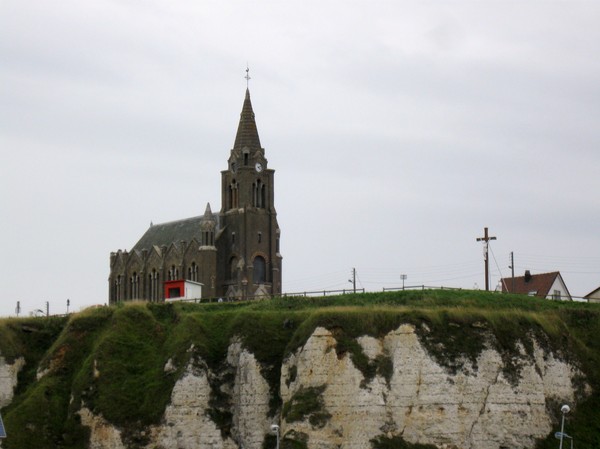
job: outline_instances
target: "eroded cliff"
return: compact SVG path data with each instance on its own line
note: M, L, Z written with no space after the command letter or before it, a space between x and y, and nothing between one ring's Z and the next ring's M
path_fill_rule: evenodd
M533 357L529 357L523 350L514 356L522 360L516 383L512 384L503 373L503 361L496 350L485 349L474 364L465 360L464 369L454 374L437 363L421 345L413 325L402 325L381 339L364 336L357 341L372 362L381 356L391 359L392 373L388 380L379 374L367 381L361 371L354 366L349 352L339 358L336 349L337 342L331 331L318 327L305 344L286 360L282 368L281 395L284 404L289 404L281 422L281 434L284 442L293 441L310 448L366 449L371 447L373 439L401 437L408 442L469 449L529 448L552 431L552 419L548 405L563 402L574 403L576 394L575 379L582 376L578 369L542 349L535 340ZM151 429L152 436L147 448L176 449L209 448L237 448L260 449L275 417L269 416L269 389L256 359L235 340L228 349L227 369L234 373L232 383L220 386L228 395L232 418L231 435L222 435L210 417L211 388L208 378L220 374L211 372L201 360L192 359L175 385L161 425ZM92 428L90 448L122 449L126 447L118 437L118 430L98 417L91 416L89 410L82 409L83 424ZM317 404L305 409L307 401ZM304 409L299 417L294 409ZM589 385L583 387L589 394Z
M569 403L575 411L592 407L598 397L593 376L580 356L597 357L562 327L560 314L539 316L456 312L447 310L418 312L397 309L367 310L289 311L242 314L214 314L211 309L176 310L172 307L136 305L129 308L104 310L88 316L72 317L43 357L0 359L0 399L10 436L2 443L4 448L55 447L105 449L141 448L146 449L271 449L276 443L271 424L280 425L281 448L338 448L345 449L426 448L492 449L549 447L550 437L557 429L559 404ZM503 334L501 328L521 331ZM26 430L15 435L17 426Z

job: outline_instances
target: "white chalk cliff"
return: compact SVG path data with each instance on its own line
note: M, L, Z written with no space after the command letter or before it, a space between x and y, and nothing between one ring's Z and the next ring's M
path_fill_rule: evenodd
M387 380L378 374L368 382L354 365L349 354L339 357L335 350L337 342L331 332L323 328L317 328L304 346L288 357L281 368L280 395L285 405L296 393L314 387L320 391L323 409L328 418L318 425L311 424L308 418L291 422L280 421L282 438L303 439L309 449L318 448L367 449L372 447L371 439L400 437L410 443L433 444L440 448L489 449L534 447L536 439L546 437L554 428L546 403L575 402L575 377L581 375L576 368L543 349L534 341L533 357L526 357L523 350L518 380L511 383L506 379L500 354L491 348L483 350L474 365L468 362L456 374L437 363L420 342L413 326L406 324L380 339L365 336L358 339L364 353L372 360L385 355L394 366ZM269 387L254 356L237 340L229 346L226 368L231 376L217 385L228 401L232 427L224 435L210 416L211 380L223 374L211 372L203 361L194 356L175 385L161 424L146 431L150 439L147 449L235 448L260 449L272 423L279 418L269 416ZM91 429L90 449L125 449L118 429L83 407L81 413L82 423Z
M0 356L0 407L4 407L11 403L18 380L18 374L25 364L25 360L21 357L16 359L13 363L7 363L4 357Z
M365 336L359 339L363 352L373 359L382 353L392 358L393 372L389 384L378 375L365 387L361 387L362 374L352 363L348 355L339 360L334 349L336 342L332 334L326 329L318 328L302 349L287 360L282 370L282 380L290 376L290 367L295 366L295 378L288 387L282 382L281 395L285 404L299 388L326 386L322 394L324 405L331 418L322 429L314 429L307 421L284 424L283 432L291 430L309 435L308 448L320 448L338 446L347 449L370 448L369 440L381 435L389 437L398 436L411 443L434 444L440 447L455 446L466 449L528 448L535 446L535 438L543 438L552 431L551 420L546 409L546 399L574 401L573 377L578 373L572 366L558 360L535 345L534 360L523 363L517 386L512 386L505 378L502 371L503 363L497 351L487 349L482 352L477 361L477 370L470 369L469 364L460 373L452 374L438 364L424 349L411 325L403 325L380 340Z

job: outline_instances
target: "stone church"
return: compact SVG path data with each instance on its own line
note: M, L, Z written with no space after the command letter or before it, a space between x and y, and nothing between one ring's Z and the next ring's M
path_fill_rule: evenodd
M281 294L282 260L280 253L280 234L274 203L274 170L269 168L264 150L261 146L249 93L247 88L234 144L230 152L227 169L221 172L221 211L213 214L209 202L203 215L160 224L152 224L130 251L119 250L110 254L109 303L131 300L163 301L174 298L214 298L247 299Z

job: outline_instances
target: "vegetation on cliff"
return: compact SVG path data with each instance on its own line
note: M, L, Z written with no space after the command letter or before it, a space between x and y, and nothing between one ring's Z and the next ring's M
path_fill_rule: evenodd
M285 357L302 346L317 326L328 328L336 338L338 355L349 354L367 382L378 374L389 380L393 367L390 360L382 357L374 361L368 359L355 339L362 335L382 337L403 323L413 323L421 341L441 365L452 371L459 370L466 360L473 364L487 343L485 335L494 334L493 344L503 358L505 374L509 380L519 374L518 346L531 356L533 349L525 336L533 336L561 357L578 365L595 392L579 403L569 418L569 431L580 448L600 447L600 315L600 307L590 304L556 302L526 297L479 292L434 290L360 294L321 298L282 298L252 302L195 304L191 303L152 304L137 303L95 308L63 318L6 319L0 322L0 354L10 362L21 355L26 359L12 403L2 411L9 436L3 443L4 448L85 448L90 431L81 425L78 413L82 404L123 430L123 435L129 447L141 447L147 443L147 426L159 423L170 398L172 388L190 361L201 360L216 372L226 364L227 349L233 338L240 338L262 366L262 373L269 384L272 398L271 415L285 414L290 418L313 417L317 426L328 418L327 410L320 410L318 391L305 391L290 403L282 404L278 393L282 364ZM227 436L231 426L228 398L219 387L230 378L211 379L212 395L208 414ZM380 437L372 441L374 447L413 447L396 438ZM538 448L554 447L556 442L550 434ZM548 404L558 424L560 405ZM271 446L272 438L266 438L266 446Z

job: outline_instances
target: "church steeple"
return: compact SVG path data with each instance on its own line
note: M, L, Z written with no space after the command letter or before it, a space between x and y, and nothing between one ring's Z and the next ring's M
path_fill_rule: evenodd
M260 150L261 146L251 102L250 97L249 89L247 89L238 127L233 150L238 150L240 151L247 147L250 150Z
M247 88L235 141L228 160L228 169L222 171L222 207L218 217L217 249L223 271L221 288L226 297L246 299L281 294L281 267L282 259L279 249L280 234L274 202L274 170L270 168L259 138L249 91Z

